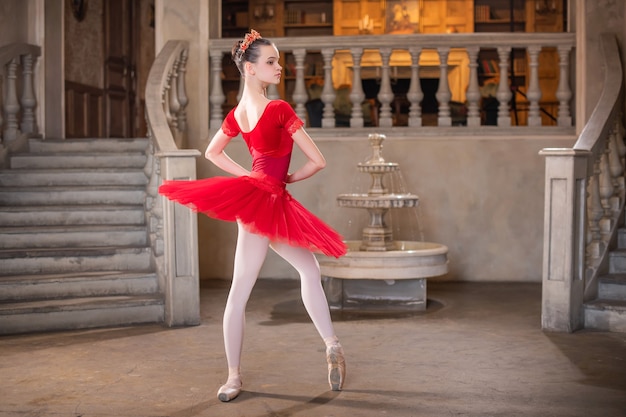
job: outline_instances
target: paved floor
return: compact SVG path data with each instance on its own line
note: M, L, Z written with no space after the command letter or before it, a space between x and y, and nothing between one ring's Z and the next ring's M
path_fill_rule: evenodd
M150 326L0 337L0 416L131 417L244 416L248 417L327 416L435 416L528 416L599 417L626 416L626 334L581 331L573 334L548 334L539 330L541 286L534 284L429 283L429 308L425 313L403 316L336 317L336 327L348 356L348 378L343 393L329 392L326 382L324 348L301 305L296 281L259 281L250 302L244 357L244 392L232 403L220 403L214 394L227 375L221 336L221 318L228 283L211 281L202 288L202 326L174 329Z

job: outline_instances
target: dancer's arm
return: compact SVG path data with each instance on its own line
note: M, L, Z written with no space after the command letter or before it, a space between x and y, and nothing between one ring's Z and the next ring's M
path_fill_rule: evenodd
M244 168L229 157L224 151L225 148L232 138L225 134L220 128L210 142L205 152L205 158L209 160L221 169L235 176L240 176L249 175L249 171Z
M291 183L302 180L310 177L327 165L324 157L309 135L303 128L299 128L292 136L294 141L308 158L307 162L300 168L288 176L286 180L287 183Z

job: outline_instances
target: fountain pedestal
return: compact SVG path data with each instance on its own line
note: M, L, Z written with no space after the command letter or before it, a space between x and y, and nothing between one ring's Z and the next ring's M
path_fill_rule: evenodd
M347 241L349 252L339 259L324 257L319 258L324 288L331 310L366 311L416 311L425 310L427 305L427 278L444 275L448 272L447 247L437 243L414 241L393 241L391 229L385 224L384 217L388 209L417 207L418 196L408 193L397 194L388 192L384 184L384 174L400 169L397 164L385 162L382 156L382 144L385 135L371 134L369 138L373 151L371 159L364 163L358 165L359 171L369 173L372 177L372 184L367 194L340 194L337 199L340 207L363 208L369 211L370 223L363 229L361 241Z

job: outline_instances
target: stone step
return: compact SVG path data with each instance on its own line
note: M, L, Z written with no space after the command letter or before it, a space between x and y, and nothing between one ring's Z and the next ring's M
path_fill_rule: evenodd
M40 207L36 206L4 207L0 206L0 227L25 226L53 226L76 225L145 225L145 214L143 205L130 205L122 206L110 205L106 206L98 205L84 205L80 206L52 206Z
M622 249L626 249L626 228L622 228L618 229L618 248Z
M584 304L584 310L585 328L613 332L626 332L626 301L597 299Z
M40 169L38 170L10 170L0 171L0 187L31 187L54 186L66 186L87 185L91 186L106 185L147 185L147 178L142 169L131 170L127 169Z
M157 275L153 272L137 272L133 273L122 271L98 271L94 272L87 272L56 274L5 276L0 278L0 302L14 301L54 299L76 297L86 297L124 295L154 294L158 292Z
M99 247L95 248L85 248L7 249L0 250L0 276L44 274L96 271L114 271L118 270L133 271L147 271L151 269L151 249L146 247Z
M22 190L0 189L0 206L15 206L52 205L56 206L63 205L143 205L145 197L145 190L143 186L76 186L74 187L34 187Z
M0 334L15 334L42 331L66 330L118 326L149 323L162 323L164 319L164 303L161 295L121 295L119 296L93 297L7 303L0 303Z
M615 274L626 273L626 249L615 249L609 253L609 274Z
M33 138L29 140L29 151L32 153L53 153L76 152L113 152L117 153L136 152L145 152L148 147L149 142L147 138L139 138L125 139L119 138L67 139L45 139L45 140Z
M12 155L10 161L10 169L65 169L88 168L134 168L141 169L145 166L147 158L145 154L139 152L120 154L109 152L102 152L98 153L87 153L65 154L44 153L20 154Z
M615 300L626 301L626 272L621 274L611 274L600 277L598 281L598 298L610 300Z
M86 226L44 226L22 227L8 227L0 228L0 249L24 249L69 247L128 246L147 246L147 234L145 226L93 225Z

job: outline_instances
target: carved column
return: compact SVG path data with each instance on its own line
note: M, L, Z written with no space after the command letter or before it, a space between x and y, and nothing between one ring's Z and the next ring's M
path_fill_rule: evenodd
M499 102L498 113L498 119L497 126L511 126L511 120L509 108L509 103L512 97L512 94L509 85L508 75L509 73L509 58L511 47L499 47L497 48L499 59L499 71L500 77L498 89L496 96Z
M222 106L225 100L225 96L223 90L221 76L222 68L223 52L213 48L210 52L210 59L211 67L210 71L211 77L211 88L209 100L211 106L210 113L210 128L215 129L220 128L223 120L223 113Z
M353 74L352 89L350 94L350 98L352 105L350 124L351 127L364 127L364 122L362 108L361 106L365 96L362 86L361 75L361 61L363 53L363 48L351 48L350 50L353 62Z
M178 73L177 83L178 101L180 106L177 117L178 119L178 128L180 132L184 132L187 126L186 107L188 103L188 99L186 91L185 83L186 65L188 57L188 50L184 49L181 53L180 63Z
M527 49L529 60L530 77L527 95L529 102L528 126L541 126L542 123L540 115L540 109L539 102L542 95L538 79L538 68L539 64L538 59L541 48L540 46L529 46Z
M180 104L178 100L178 77L179 73L178 71L180 63L180 57L175 60L175 61L168 75L167 91L167 101L165 104L168 109L167 113L169 116L169 122L174 133L179 129L178 122L178 113L180 109ZM177 135L175 135L176 145L181 148Z
M390 71L389 64L390 56L392 52L392 48L381 48L379 50L382 62L381 83L379 93L377 97L381 104L379 122L379 126L384 127L391 127L393 124L391 109L391 105L390 105L394 98L394 94L391 88L390 79Z
M478 71L477 73L479 46L472 46L467 47L467 51L469 59L469 67L470 71L469 76L469 83L466 95L468 105L467 126L470 127L480 126L481 124L479 105L480 99L481 97L478 80Z
M569 102L572 95L569 84L569 77L568 75L570 46L558 46L559 62L560 73L559 78L559 83L556 96L559 101L559 110L557 120L558 126L563 126L568 127L572 125Z
M450 48L448 47L440 47L438 50L440 61L440 74L438 90L437 89L436 96L439 104L438 117L438 126L451 126L451 119L449 102L451 98L451 93L448 80L448 59Z
M33 58L31 54L23 56L22 62L23 68L23 87L21 103L22 105L22 112L21 129L23 133L32 134L36 134L38 130L35 117L34 111L36 104L36 99L33 86Z
M295 59L296 77L295 89L292 98L295 103L295 112L302 120L306 120L306 111L305 104L308 98L304 78L305 67L304 66L304 62L306 55L306 49L301 48L292 50Z
M423 98L423 93L421 89L419 73L419 60L422 49L421 47L412 47L408 49L411 56L411 78L409 90L408 89L407 97L410 102L409 117L408 123L409 127L418 127L422 125L421 110L421 102Z
M17 97L16 81L17 75L17 58L13 58L7 66L6 87L6 91L5 95L6 99L4 107L6 118L6 122L4 128L4 141L8 143L17 139L18 133L18 123L17 115L20 109L20 106Z
M325 48L321 50L324 62L324 87L321 95L321 99L324 104L322 127L327 128L335 127L336 123L335 121L334 104L336 97L335 89L334 89L332 77L332 59L335 52L334 48Z

